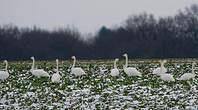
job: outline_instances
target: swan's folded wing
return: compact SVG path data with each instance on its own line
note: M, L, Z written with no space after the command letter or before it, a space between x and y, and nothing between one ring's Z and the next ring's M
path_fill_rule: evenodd
M110 75L113 76L118 76L119 74L119 70L117 69L112 69Z
M179 79L180 80L188 80L195 77L195 74L190 73L186 73L182 75Z

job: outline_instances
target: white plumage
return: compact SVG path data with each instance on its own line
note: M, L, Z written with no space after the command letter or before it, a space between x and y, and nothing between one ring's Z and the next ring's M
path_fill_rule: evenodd
M173 75L169 74L159 74L161 79L165 81L175 81L175 78L174 80Z
M157 68L153 71L153 74L156 74L160 76L160 80L161 79L164 81L175 81L174 77L172 77L174 76L170 74L166 74L167 70L164 66L164 64L168 61L165 60L161 61L160 59L159 63L160 61L161 66Z
M42 77L50 77L49 74L42 69L37 69L33 68L35 67L35 61L34 57L31 57L31 58L33 61L32 67L30 71L32 74L39 78Z
M142 74L143 73L140 73L136 68L130 67L126 67L128 68L124 68L124 72L129 76L140 76L141 78Z
M159 61L161 66L153 70L153 74L161 75L159 74L161 73L166 73L167 72L167 68L164 67L164 65L166 62L166 60L162 61L161 60Z
M51 77L52 82L58 83L59 81L60 83L61 76L60 76L58 68L59 68L58 65L58 59L56 59L56 63L57 65L56 69L56 73L52 75L52 79Z
M5 69L5 71L0 71L0 79L4 81L5 80L9 77L9 74L7 69L8 65L8 63L6 59L4 62L6 64Z
M190 73L186 73L182 75L179 79L180 80L188 80L195 77L196 75L197 74Z
M119 59L115 59L114 64L114 69L112 69L110 75L114 77L115 76L119 76L119 71L117 67L116 62L120 60Z
M195 77L196 75L194 71L194 65L197 63L193 62L192 65L192 73L186 73L182 75L179 79L180 80L188 80Z
M137 70L137 69L132 67L128 67L128 55L127 54L123 54L123 57L124 55L126 59L126 63L123 68L125 73L130 77L131 76L140 76L141 78L142 74L142 73Z
M76 57L74 56L71 57L74 61L71 69L71 73L75 75L76 76L81 76L86 74L83 69L79 67L77 69L75 66L76 61Z

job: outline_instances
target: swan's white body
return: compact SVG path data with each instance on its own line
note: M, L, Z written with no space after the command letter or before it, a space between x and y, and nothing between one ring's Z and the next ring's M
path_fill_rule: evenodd
M182 75L179 79L180 80L188 80L195 77L196 75L194 71L194 65L197 63L193 62L192 65L192 73L186 73Z
M140 76L141 78L142 74L142 73L137 70L137 69L132 67L128 67L128 55L126 54L122 55L125 56L126 60L126 63L123 68L125 73L130 77L131 76Z
M159 69L156 70L158 70L157 73L154 73L160 76L160 80L161 79L164 81L175 81L174 77L172 77L174 76L170 74L166 74L167 70L164 66L164 63L166 63L166 60L162 61L160 61L161 65Z
M116 65L116 62L120 60L119 59L115 59L114 64L114 69L112 69L110 75L114 77L115 76L119 76L119 71Z
M161 66L153 70L153 74L161 75L159 74L163 73L166 73L167 72L167 68L164 67L164 63L166 63L166 60L162 61L160 61Z
M7 69L8 65L8 63L6 59L4 62L6 64L5 69L5 71L0 71L0 79L4 81L5 80L9 77L9 74Z
M33 68L35 67L35 61L34 57L31 57L32 61L33 59L32 69L30 71L33 75L39 78L42 77L50 77L49 74L42 69L37 69Z
M61 76L60 76L58 68L59 68L58 65L58 58L56 61L57 66L56 69L57 70L55 74L53 74L51 79L53 83L54 82L56 83L60 82Z
M86 74L83 69L79 67L77 69L75 66L76 61L76 57L74 56L72 56L72 60L73 58L74 60L71 70L71 73L75 75L76 76L81 76Z
M169 74L167 74L163 73L165 74L160 74L160 78L165 81L175 81L175 78L174 80L173 75Z
M188 80L195 77L196 75L197 74L190 73L186 73L182 75L179 79L180 80Z

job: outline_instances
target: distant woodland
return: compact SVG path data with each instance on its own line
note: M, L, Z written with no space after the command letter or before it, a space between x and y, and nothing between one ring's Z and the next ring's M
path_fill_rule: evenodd
M182 10L179 10L178 13L173 16L171 16L156 18L151 14L144 13L137 15L133 15L129 16L121 26L113 28L108 28L104 26L99 29L92 37L88 36L89 39L85 40L82 39L82 34L75 28L61 28L51 31L39 28L40 27L26 28L19 28L14 25L0 25L0 59L17 60L26 60L30 58L30 56L34 56L38 59L42 60L59 58L60 59L69 59L71 55L75 55L78 59L106 59L120 57L124 53L128 53L130 58L185 58L198 57L198 5L195 4Z

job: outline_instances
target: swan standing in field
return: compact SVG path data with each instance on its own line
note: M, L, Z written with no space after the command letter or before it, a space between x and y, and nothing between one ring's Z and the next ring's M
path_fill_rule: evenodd
M128 55L127 54L123 54L123 55L126 59L126 63L123 67L124 71L129 77L132 76L140 76L141 78L142 74L142 73L137 70L137 69L132 67L128 67Z
M196 75L194 71L194 68L195 64L198 64L194 62L192 64L192 73L186 73L182 75L179 79L180 80L188 80L195 77Z
M52 75L52 79L51 77L52 82L56 82L56 83L60 82L61 76L60 77L59 72L58 67L59 69L58 64L59 62L57 58L56 60L56 65L57 63L56 69L56 73Z
M114 77L114 76L118 76L119 75L119 71L116 64L116 63L120 60L116 58L114 62L114 67L111 71L110 75Z
M5 69L5 71L0 71L0 79L4 81L4 80L8 78L9 76L8 69L7 71L8 63L6 59L4 62L6 64Z
M159 62L161 66L153 70L153 74L155 74L159 75L161 73L166 73L167 72L167 68L164 67L164 64L168 61L164 60L159 60Z
M175 78L174 80L173 75L164 73L160 74L159 74L161 79L165 81L175 81Z
M35 69L35 58L33 57L30 58L34 61L33 62L32 67L30 71L32 74L39 78L42 77L49 77L49 74L42 69Z
M76 76L81 76L86 74L83 69L79 67L77 69L75 66L76 61L76 57L74 56L70 57L74 60L73 63L71 70L71 73L75 75Z
M164 69L164 65L163 67L164 63L166 63L166 60L162 61L161 60L160 72L158 73L157 74L161 77L159 78L165 81L175 81L175 80L173 76L174 75L168 74L166 74L167 69L165 67ZM166 70L166 71L165 72L165 70Z

